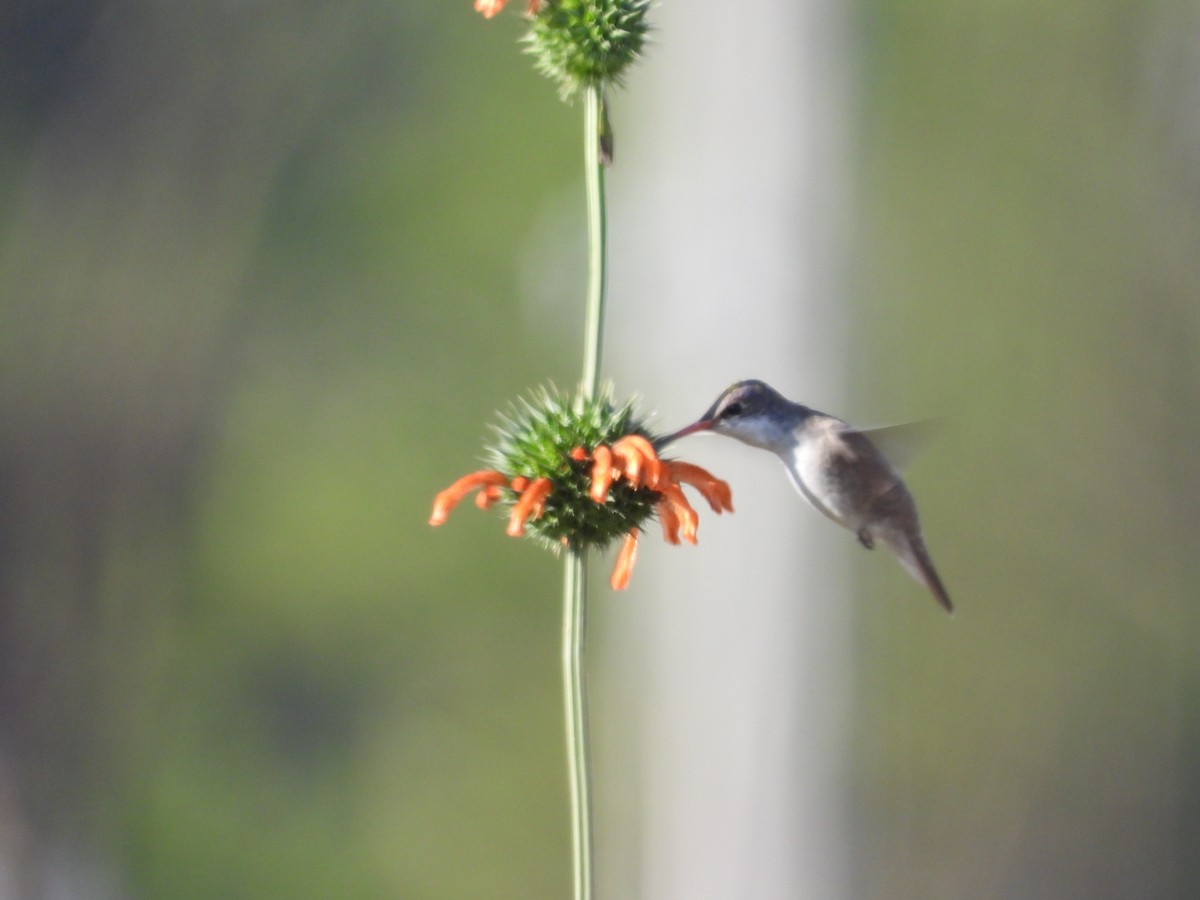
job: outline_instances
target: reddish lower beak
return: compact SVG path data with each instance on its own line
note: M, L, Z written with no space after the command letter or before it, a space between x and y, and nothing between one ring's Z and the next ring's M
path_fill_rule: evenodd
M712 426L712 420L702 419L675 432L657 440L655 444L656 449L660 449L675 441L688 435L702 431L710 430Z

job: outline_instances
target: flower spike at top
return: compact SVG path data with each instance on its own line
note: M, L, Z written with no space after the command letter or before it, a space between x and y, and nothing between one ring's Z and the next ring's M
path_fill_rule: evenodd
M640 58L649 27L645 19L651 0L527 0L526 15L532 22L530 30L522 40L535 61L535 68L558 85L560 96L566 101L588 88L618 85L628 67ZM509 0L475 0L474 9L489 20L502 11Z
M558 84L560 96L568 101L586 88L619 85L626 69L640 58L649 27L645 19L651 0L544 0L525 40L528 52L534 57L537 70Z
M699 517L681 490L684 483L701 493L715 512L732 511L730 486L705 470L690 463L660 460L648 434L629 406L614 407L608 391L596 398L567 400L548 390L537 397L519 404L496 430L498 439L489 450L493 467L464 476L436 496L430 525L444 524L451 510L473 490L479 490L474 502L484 510L498 501L511 507L507 532L511 536L529 535L551 548L605 546L620 538L623 542L610 583L618 590L627 586L636 555L642 525L657 516L668 544L695 543Z

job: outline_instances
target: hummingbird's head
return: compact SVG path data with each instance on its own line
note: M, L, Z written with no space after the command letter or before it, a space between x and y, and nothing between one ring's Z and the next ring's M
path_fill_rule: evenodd
M799 417L799 407L789 401L764 382L757 380L746 380L735 383L725 390L705 413L694 423L657 442L660 447L679 438L702 431L710 431L732 437L751 445L781 453L795 443L794 429Z

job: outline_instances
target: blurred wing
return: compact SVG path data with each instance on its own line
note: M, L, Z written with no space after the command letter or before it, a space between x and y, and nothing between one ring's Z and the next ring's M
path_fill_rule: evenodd
M944 424L942 419L925 419L914 422L869 429L859 429L875 446L895 469L900 470L906 469L918 452Z

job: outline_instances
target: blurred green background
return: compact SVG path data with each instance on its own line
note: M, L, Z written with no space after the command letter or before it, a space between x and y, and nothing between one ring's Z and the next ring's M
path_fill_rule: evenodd
M462 2L47 2L0 5L0 895L18 897L558 897L567 894L569 846L559 704L557 566L535 547L507 540L488 515L455 516L452 535L424 525L433 493L474 465L492 411L536 383L576 379L575 313L558 339L531 323L520 285L545 208L578 189L577 120L516 50L517 15L485 23ZM1200 16L1192 3L878 2L857 4L854 52L860 92L856 297L850 318L856 410L886 421L897 382L952 422L913 470L938 560L962 610L952 629L932 629L898 602L860 611L852 739L853 897L1200 897L1200 418ZM712 369L714 391L736 374Z

